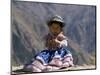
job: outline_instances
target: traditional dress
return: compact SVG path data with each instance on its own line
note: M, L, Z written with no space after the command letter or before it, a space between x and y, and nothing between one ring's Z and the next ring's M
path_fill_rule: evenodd
M68 39L64 36L62 32L60 33L56 36L53 35L49 33L50 34L46 35L45 40L46 40L45 45L46 43L46 49L42 51L36 55L35 59L40 60L44 65L48 65L50 62L50 60L51 62L53 58L59 58L63 63L66 62L70 64L68 64L69 66L73 64L73 60L72 55L67 46L68 46ZM58 45L54 45L53 47L53 45L48 43L49 40L53 40L51 39L56 39L60 41L60 44ZM66 57L66 61L64 60Z

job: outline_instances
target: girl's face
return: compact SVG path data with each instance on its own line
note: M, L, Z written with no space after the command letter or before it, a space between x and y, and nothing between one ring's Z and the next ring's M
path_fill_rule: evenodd
M50 25L49 28L50 32L54 35L58 35L61 31L62 29L59 23L52 23L51 27Z

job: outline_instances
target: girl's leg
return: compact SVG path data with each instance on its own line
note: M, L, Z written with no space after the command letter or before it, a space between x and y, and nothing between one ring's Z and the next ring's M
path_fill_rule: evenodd
M61 66L63 67L67 68L66 67L74 66L73 62L73 58L71 53L67 47L63 47L61 52L63 60L62 58L63 65Z
M44 72L51 71L55 71L61 68L58 67L53 65L48 65L45 67L47 68L42 71Z
M42 72L42 69L44 69L44 67L42 63L40 61L36 60L34 62L30 64L25 66L24 69L25 71L32 72Z
M43 64L41 61L37 60L36 60L31 64L34 66L41 70L41 71L45 69L47 67L44 65Z
M50 65L58 67L62 66L62 60L61 62L60 58L53 58L49 64Z
M30 63L31 64L25 65L24 70L34 72L43 72L41 71L45 69L44 63L45 64L47 62L48 54L47 56L47 51L45 50L41 52L35 57L35 60Z
M63 63L62 67L69 67L74 66L73 61L73 60L72 56L66 56L65 58L64 56Z
M62 65L62 56L64 52L62 49L60 49L56 50L53 54L54 54L50 63L48 64L53 65L59 67L63 66Z
M50 51L48 50L44 50L40 52L35 58L36 60L31 64L33 65L37 67L37 68L41 70L41 72L45 70L46 68L45 64L46 65L47 65L50 58Z

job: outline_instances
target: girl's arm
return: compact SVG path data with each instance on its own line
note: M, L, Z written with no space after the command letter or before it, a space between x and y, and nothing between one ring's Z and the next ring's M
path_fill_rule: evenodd
M56 39L55 40L56 44L60 47L64 47L62 46L66 47L65 46L67 47L68 46L68 42L67 39L65 39L61 41L60 41Z
M68 45L68 41L66 39L60 42L60 47L67 47Z

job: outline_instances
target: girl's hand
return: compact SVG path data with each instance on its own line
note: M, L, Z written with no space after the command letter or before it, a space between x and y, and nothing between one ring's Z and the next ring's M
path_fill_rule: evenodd
M52 48L50 49L55 48L60 45L60 41L56 39L51 39L53 40L48 40L47 47Z
M58 44L55 39L51 39L53 40L49 40L48 43L48 47L51 48L55 48L59 45Z
M55 41L55 43L59 45L60 43L61 42L57 39L53 40Z
M52 46L53 48L57 48L60 44L60 41L56 39L53 39L52 42Z

